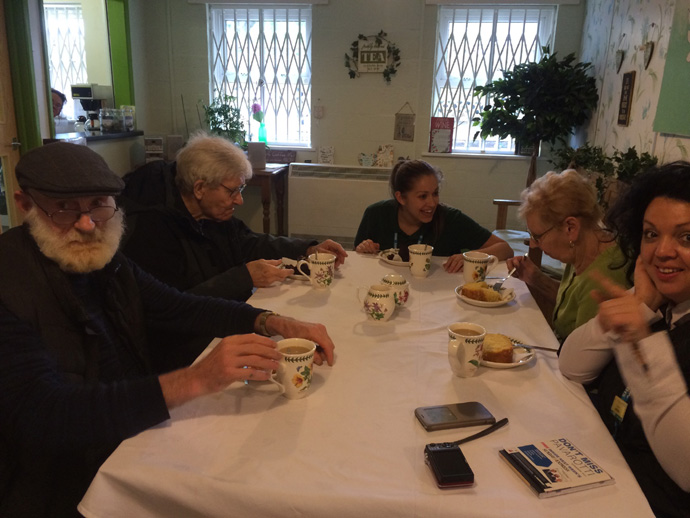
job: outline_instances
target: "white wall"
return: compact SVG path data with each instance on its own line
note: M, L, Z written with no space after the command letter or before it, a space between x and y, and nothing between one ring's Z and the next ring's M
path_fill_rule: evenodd
M441 168L447 178L440 197L444 202L460 208L488 228L493 228L496 212L492 198L517 198L525 184L529 159L516 157L494 158L486 156L432 156L427 154L437 7L425 5L424 0L330 0L327 5L317 5L313 7L312 80L312 102L324 106L325 116L319 120L314 119L312 129L314 150L321 146L334 146L336 164L356 164L359 152L374 153L381 144L394 144L396 156L424 159ZM187 134L200 126L196 106L198 100L208 100L208 56L205 6L176 0L132 0L130 6L133 59L138 126L150 134ZM375 34L384 30L401 51L401 67L388 86L380 74L365 74L356 79L349 79L344 64L344 55L359 34ZM558 33L555 50L561 55L579 51L585 8L581 6L563 6L559 12ZM408 101L417 115L414 142L393 141L392 137L395 114ZM238 215L254 229L261 230L261 212L258 194L248 189L245 204ZM316 151L298 152L298 161L316 160ZM541 174L549 169L550 163L544 159L538 165ZM520 226L512 213L509 226ZM187 110L182 110L182 96Z

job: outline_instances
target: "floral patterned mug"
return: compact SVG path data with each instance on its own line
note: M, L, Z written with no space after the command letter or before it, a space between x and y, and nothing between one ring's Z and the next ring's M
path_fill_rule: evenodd
M297 270L299 274L309 278L313 287L322 289L325 288L330 288L334 277L336 256L332 254L323 252L308 255L308 260L300 260L297 264ZM303 269L304 265L308 266L308 275Z
M315 343L309 340L298 338L290 338L277 341L277 350L283 356L279 363L278 371L274 372L269 380L279 386L283 395L289 399L299 399L306 396L312 380L313 361L316 348Z
M421 278L427 277L431 268L431 259L433 251L433 246L422 244L414 244L408 246L409 256L410 272L414 277Z
M463 272L465 283L471 283L484 281L488 272L495 267L499 261L496 256L487 254L482 252L470 251L462 254L464 259Z
M456 375L462 377L473 377L481 361L484 338L486 334L486 329L479 325L467 322L459 322L449 325L448 330L449 339L448 346L448 356L452 371Z
M395 290L390 286L383 284L372 285L368 288L362 287L358 289L358 298L363 305L364 310L368 318L374 321L382 322L388 320L392 315L396 307L395 297L394 299ZM362 302L360 295L362 289L367 289L367 294Z

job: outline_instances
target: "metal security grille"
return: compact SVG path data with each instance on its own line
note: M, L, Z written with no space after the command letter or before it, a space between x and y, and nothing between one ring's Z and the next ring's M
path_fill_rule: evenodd
M514 140L494 137L484 140L472 138L479 127L472 127L472 118L477 116L490 99L481 99L473 96L474 86L487 84L503 76L503 70L509 70L521 63L540 60L543 46L553 47L557 8L553 6L523 6L514 9L505 7L487 8L464 8L440 7L437 35L435 76L433 92L433 117L454 117L455 123L453 151L475 153L514 153Z
M87 83L87 77L84 31L84 25L81 6L73 4L44 4L45 29L48 54L50 82L51 86L63 92L67 97L71 101L71 84ZM68 118L74 118L74 102L66 102L62 115Z
M247 140L257 140L259 123L252 118L252 103L259 103L263 110L268 143L272 145L286 145L307 147L311 145L311 6L298 6L267 8L246 7L226 9L220 6L209 6L211 89L211 98L227 94L236 98L247 132Z

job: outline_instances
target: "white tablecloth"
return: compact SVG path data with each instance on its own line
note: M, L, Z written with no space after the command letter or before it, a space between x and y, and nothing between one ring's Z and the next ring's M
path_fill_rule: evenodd
M336 345L336 366L316 367L310 395L301 400L288 401L270 383L234 384L221 393L194 401L172 411L171 420L122 443L100 470L79 508L86 517L338 517L419 517L592 516L653 516L637 483L581 387L560 376L555 352L536 351L536 361L514 369L480 368L474 378L464 379L452 375L447 358L447 324L468 320L527 342L556 349L558 344L522 281L511 279L505 285L516 290L516 300L500 308L477 308L457 299L453 289L462 282L462 274L446 274L435 257L430 277L416 280L404 268L388 265L372 257L351 253L329 291L317 291L299 279L256 292L250 303L301 319L325 323ZM592 457L617 480L615 485L540 501L497 454L500 448L565 436ZM498 418L509 417L509 424L495 433L461 446L477 480L473 488L438 490L422 454L426 443L459 439L478 431L483 427L426 432L413 415L415 407L475 400L481 402ZM412 283L409 302L385 323L368 322L357 299L357 287L374 284L389 272L403 273ZM488 275L505 274L504 263Z

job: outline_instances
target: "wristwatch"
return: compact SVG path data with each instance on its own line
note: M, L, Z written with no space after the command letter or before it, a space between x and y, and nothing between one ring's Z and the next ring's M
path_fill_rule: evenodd
M259 316L259 331L261 335L269 337L273 335L267 330L266 323L267 319L271 316L279 316L278 314L272 311L263 311Z

